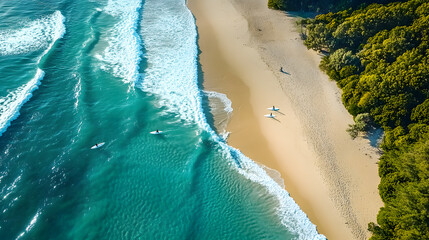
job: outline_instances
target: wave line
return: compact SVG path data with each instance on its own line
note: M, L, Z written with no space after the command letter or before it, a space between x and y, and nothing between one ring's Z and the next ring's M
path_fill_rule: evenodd
M55 13L47 17L37 20L28 27L20 30L12 31L8 31L0 33L0 55L19 54L40 49L47 43L41 43L40 40L44 38L49 43L46 49L38 59L37 64L38 65L42 59L52 48L57 40L63 37L65 33L65 26L64 24L65 18L58 10ZM7 129L13 120L15 120L19 115L20 108L32 97L32 92L38 88L45 74L45 72L39 68L37 68L36 74L30 81L11 92L7 96L0 98L0 137ZM31 35L30 30L36 30L36 34L32 37L24 37L24 40L20 41L16 40L26 34ZM47 35L46 31L51 31L50 36ZM42 31L40 28L41 26L46 28ZM7 36L6 32L10 32L10 36ZM52 25L47 25L48 23L52 23Z

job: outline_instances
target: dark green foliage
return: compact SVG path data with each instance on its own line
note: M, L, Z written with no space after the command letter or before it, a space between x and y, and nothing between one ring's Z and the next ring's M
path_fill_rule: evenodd
M374 3L382 3L384 4L396 1L394 0L269 0L268 5L270 8L279 9L290 11L310 11L323 12L339 10L348 8L352 7L355 8L362 5ZM277 8L272 6L282 6Z
M415 144L388 152L381 158L379 171L382 180L379 186L380 194L386 205L381 208L377 218L378 225L370 223L368 227L373 234L371 240L382 239L429 239L429 140L426 139Z
M370 115L367 113L362 113L364 114L359 114L354 118L355 122L355 124L349 125L349 127L347 130L352 138L354 139L358 136L359 132L364 132L368 131L372 123L372 121Z
M411 115L411 119L412 121L429 125L429 99L426 99L423 103L414 108Z
M364 113L385 130L385 134L382 148L385 152L379 163L379 173L381 180L379 187L380 195L385 205L378 214L377 223L369 223L368 228L373 234L370 240L387 239L429 239L429 35L429 0L410 0L405 2L398 2L385 5L375 4L353 11L349 10L319 15L314 19L302 20L301 24L306 28L305 44L309 48L326 51L331 54L322 59L320 66L338 85L342 90L342 100L349 112L356 117L355 122L348 130L352 137L356 137L364 124L356 118Z
M336 80L343 91L343 101L350 113L354 115L368 111L379 126L394 128L399 125L405 127L409 124L416 122L428 124L428 104L422 104L429 97L429 18L427 14L429 5L426 0L412 0L402 3L392 3L388 5L371 5L365 8L354 11L345 11L320 15L313 20L302 21L306 28L307 35L305 43L308 47L317 50L326 50L332 53L323 59L320 66L328 75L332 79Z
M281 10L285 9L284 0L268 0L268 7L272 9Z

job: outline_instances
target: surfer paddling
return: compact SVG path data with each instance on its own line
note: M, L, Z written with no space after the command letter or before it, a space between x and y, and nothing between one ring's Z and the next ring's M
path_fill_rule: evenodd
M96 149L101 147L106 143L103 142L101 143L96 143L93 147L92 145L91 149Z
M164 132L157 129L154 131L150 132L150 134L159 135L163 133Z

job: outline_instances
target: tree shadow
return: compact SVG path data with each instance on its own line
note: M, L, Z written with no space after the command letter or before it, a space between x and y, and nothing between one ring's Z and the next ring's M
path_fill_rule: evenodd
M329 56L329 52L326 50L325 50L321 49L323 50L318 50L317 52L317 56L318 55L322 57Z
M314 12L310 12L294 11L286 11L285 14L290 17L301 18L314 18L321 13Z

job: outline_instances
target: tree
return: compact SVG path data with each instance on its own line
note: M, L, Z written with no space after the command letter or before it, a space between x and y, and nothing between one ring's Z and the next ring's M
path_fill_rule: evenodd
M374 123L383 127L385 134L381 147L384 151L379 163L379 174L381 178L379 192L384 204L377 217L377 223L369 223L368 228L373 234L370 240L393 239L429 239L429 90L429 2L425 0L407 0L384 5L374 4L357 9L319 15L314 19L305 21L307 39L303 42L311 49L328 51L330 55L324 57L319 66L330 78L336 80L338 85L342 90L342 100L347 109L355 118L355 124L350 125L347 131L354 138L368 126L368 118L373 119Z
M268 7L272 9L280 10L284 10L285 8L284 0L268 0Z
M383 201L385 202L385 206L381 208L377 218L378 225L374 223L369 223L368 228L374 235L369 240L388 239L411 239L415 240L424 239L429 239L429 141L426 134L426 139L410 146L388 153L380 160L380 170L385 170L386 168L390 169L379 174L383 177L380 186ZM390 188L390 192L386 190Z
M368 130L369 130L370 127L372 122L369 113L365 113L361 114L358 114L355 118L355 124L350 124L348 129L345 131L349 132L349 133L353 140L354 139L357 137L360 132L364 132Z

